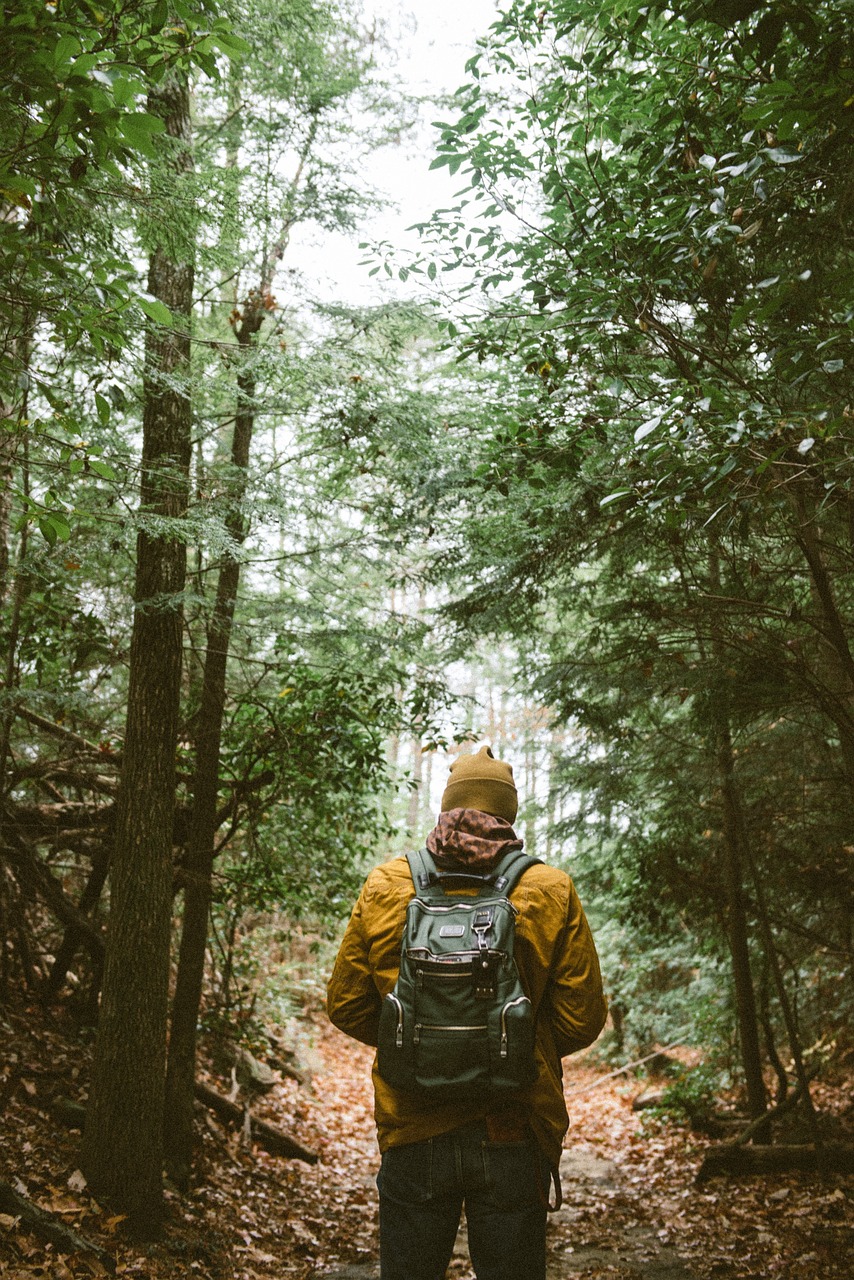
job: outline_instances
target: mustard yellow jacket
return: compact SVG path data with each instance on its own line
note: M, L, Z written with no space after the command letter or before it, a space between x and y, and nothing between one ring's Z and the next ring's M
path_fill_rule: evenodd
M532 1002L536 1023L537 1081L520 1094L519 1100L543 1150L553 1167L558 1163L568 1120L562 1085L561 1057L589 1045L601 1031L606 1015L599 964L592 936L572 881L563 871L541 863L528 869L510 896L519 913L516 922L516 959L523 988ZM354 1039L376 1048L381 1002L397 980L406 908L415 891L406 858L399 857L374 869L368 877L351 916L328 986L327 1009L332 1023ZM431 1138L486 1115L490 1102L433 1104L393 1088L380 1078L374 1061L375 1118L380 1149Z

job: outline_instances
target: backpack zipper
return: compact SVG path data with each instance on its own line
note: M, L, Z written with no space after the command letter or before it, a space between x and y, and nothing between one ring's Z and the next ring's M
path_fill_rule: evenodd
M437 1024L416 1024L414 1031L413 1042L416 1044L420 1043L420 1034L422 1030L458 1033L476 1031L487 1031L489 1027L485 1024L481 1025L451 1026Z
M397 1012L397 1023L395 1039L395 1044L396 1048L402 1048L404 1035L403 1007L401 1001L393 993L389 993L388 998L392 1001L396 1008Z
M477 906L482 904L476 899L470 904L459 901L446 905L430 903L416 897L408 904L428 913L441 914L461 910L474 911ZM519 915L519 908L507 898L500 898L497 905L509 908L515 917Z
M508 1056L508 1041L506 1021L506 1016L507 1010L515 1006L525 1003L530 1004L529 998L523 995L509 1002L502 1008L501 1017L500 1057L505 1058Z

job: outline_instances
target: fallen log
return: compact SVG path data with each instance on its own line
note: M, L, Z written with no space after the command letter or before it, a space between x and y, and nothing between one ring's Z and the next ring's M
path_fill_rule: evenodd
M302 1146L282 1131L265 1121L250 1115L250 1132L252 1140L272 1155L301 1160L310 1164L316 1164L319 1159L317 1154ZM194 1085L194 1094L196 1098L222 1118L233 1124L242 1125L245 1117L244 1109L224 1096L197 1080Z
M820 1147L810 1144L784 1145L735 1145L731 1143L718 1144L707 1149L696 1177L696 1183L703 1183L717 1175L754 1175L796 1171L854 1173L854 1144L834 1142L825 1144Z
M0 1211L20 1220L23 1225L31 1230L43 1240L54 1245L64 1253L87 1253L93 1255L110 1274L116 1274L116 1261L111 1255L94 1242L80 1235L52 1214L42 1209L17 1191L8 1183L0 1180Z

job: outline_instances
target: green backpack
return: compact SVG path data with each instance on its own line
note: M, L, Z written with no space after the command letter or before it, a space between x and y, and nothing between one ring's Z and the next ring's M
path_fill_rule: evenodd
M381 1007L377 1063L380 1076L395 1088L435 1097L437 1101L506 1096L534 1082L537 1073L534 1055L534 1021L531 1003L522 988L514 958L516 909L508 898L523 873L540 860L517 851L508 852L492 872L484 876L463 872L439 872L427 850L407 855L416 891L407 908L398 980ZM453 894L462 885L479 889L478 896Z

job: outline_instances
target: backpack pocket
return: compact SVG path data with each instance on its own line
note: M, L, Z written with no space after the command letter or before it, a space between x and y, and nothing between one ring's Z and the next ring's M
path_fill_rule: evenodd
M412 1089L415 1085L412 1064L412 1027L407 1026L403 1003L393 991L385 997L381 1006L378 1035L377 1068L381 1078L394 1087L402 1089Z
M489 1083L489 1037L487 1024L465 1025L447 1025L417 1023L413 1035L416 1085L422 1090L443 1090L449 1098L470 1095L482 1090Z
M534 1054L534 1025L531 1001L524 995L519 995L504 1004L500 1016L498 1061L493 1063L494 1076L500 1087L516 1088L530 1084L536 1079L537 1072Z

